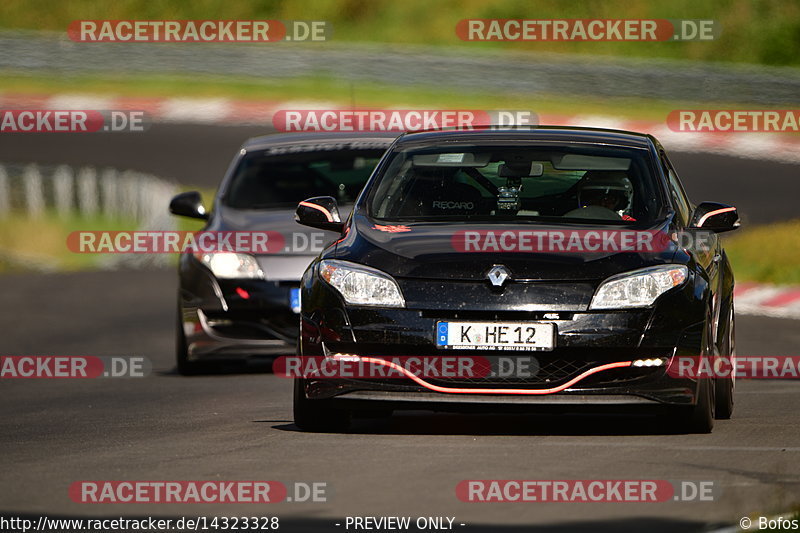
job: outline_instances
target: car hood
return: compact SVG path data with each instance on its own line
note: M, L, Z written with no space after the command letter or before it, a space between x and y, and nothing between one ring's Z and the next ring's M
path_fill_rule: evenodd
M218 205L212 221L206 229L210 231L232 231L267 232L269 254L254 254L268 281L298 281L310 262L323 250L339 237L340 233L305 227L294 221L294 209L267 209L253 210L235 209Z
M652 252L620 251L576 251L547 253L543 252L463 251L461 232L496 232L522 230L584 232L589 231L631 229L618 226L576 225L517 225L416 223L400 226L379 224L362 215L355 215L348 236L340 243L332 257L368 265L398 278L476 281L487 279L488 271L495 265L503 265L509 270L512 279L537 281L601 280L618 273L669 262L674 257L677 246L671 241L663 242ZM636 229L662 236L668 230L669 220Z

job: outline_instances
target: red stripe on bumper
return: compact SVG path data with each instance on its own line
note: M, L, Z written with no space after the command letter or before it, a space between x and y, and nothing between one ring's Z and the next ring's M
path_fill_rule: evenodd
M420 385L430 390L437 392L456 394L494 394L517 395L544 395L557 393L567 389L580 381L593 374L616 368L621 368L630 367L633 362L630 361L611 363L592 368L584 372L561 386L547 389L480 389L445 387L431 384L410 372L401 366L389 361L368 357L362 357L361 360L372 363L387 366L402 373Z

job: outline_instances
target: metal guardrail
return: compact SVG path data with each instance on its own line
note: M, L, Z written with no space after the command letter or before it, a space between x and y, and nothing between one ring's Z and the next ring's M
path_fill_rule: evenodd
M146 231L173 230L177 228L175 220L168 212L169 201L178 191L175 185L151 175L127 170L122 172L112 168L99 169L89 166L74 168L67 165L7 164L0 163L0 222L11 215L21 215L33 220L52 212L65 219L76 214L83 217L128 220L135 223L135 230ZM109 269L124 265L131 267L168 264L170 258L165 254L121 254L104 256L98 265ZM0 242L0 261L23 264L27 267L45 271L58 270L55 266L39 259L28 257L20 257L6 250Z
M175 185L150 175L128 170L122 171L112 168L99 169L89 166L74 168L67 165L7 164L0 163L0 219L7 217L10 213L20 212L31 218L41 217L47 211L52 211L63 217L75 214L88 218L99 216L135 221L141 229L152 230L170 229L174 227L174 218L169 215L167 208L169 201L177 191Z
M0 34L0 68L18 71L43 71L55 74L103 72L107 73L196 74L276 79L306 76L322 76L352 83L377 82L401 86L428 86L510 92L528 95L553 95L613 97L638 97L687 102L765 105L790 105L800 103L800 69L785 67L767 67L666 60L623 59L588 56L510 52L476 49L418 46L341 44L337 43L201 44L85 43L72 42L63 34L3 30Z

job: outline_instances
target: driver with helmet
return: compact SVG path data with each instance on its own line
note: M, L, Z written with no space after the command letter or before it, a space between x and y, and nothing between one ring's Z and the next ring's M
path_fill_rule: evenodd
M636 221L628 214L632 206L633 192L633 186L625 172L615 171L588 171L582 178L578 185L577 192L578 208L568 212L563 216L573 218L613 219L617 220Z

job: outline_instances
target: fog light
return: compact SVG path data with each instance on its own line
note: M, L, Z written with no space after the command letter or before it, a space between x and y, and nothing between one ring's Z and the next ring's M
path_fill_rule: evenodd
M336 361L357 362L361 360L361 356L354 354L341 353L337 352L333 352L322 342L322 346L323 356L327 359L332 359Z
M233 321L225 319L208 319L207 322L208 326L212 327L212 328L229 326L233 325Z
M326 356L337 361L358 362L361 358L357 355L341 353L331 353Z
M663 366L667 363L667 358L652 358L650 359L639 359L633 361L632 366L639 367L658 367Z

